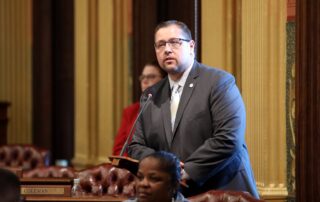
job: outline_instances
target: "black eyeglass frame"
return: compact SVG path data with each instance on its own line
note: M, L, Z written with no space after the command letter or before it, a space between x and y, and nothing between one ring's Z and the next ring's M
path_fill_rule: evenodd
M161 50L161 49L166 47L166 46L168 43L171 48L176 47L173 45L177 44L175 45L179 44L180 47L182 43L182 41L186 42L190 42L192 39L175 38L174 38L171 38L167 41L161 40L155 43L154 44L155 49L157 50ZM172 41L174 40L179 40L177 41Z
M144 79L151 80L152 80L158 77L163 77L161 75L155 74L150 74L148 75L140 75L138 79L139 79L140 82L144 80Z

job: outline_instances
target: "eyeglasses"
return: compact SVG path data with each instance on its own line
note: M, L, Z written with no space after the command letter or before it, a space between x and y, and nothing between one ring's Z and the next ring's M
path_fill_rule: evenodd
M172 38L167 41L162 40L155 43L154 46L156 50L164 50L166 46L166 44L168 44L170 48L176 49L180 48L181 45L183 41L187 42L192 41L188 39L176 38Z
M140 75L139 77L139 81L143 81L144 79L151 80L152 80L158 77L162 77L159 75L153 74L150 74L146 75Z

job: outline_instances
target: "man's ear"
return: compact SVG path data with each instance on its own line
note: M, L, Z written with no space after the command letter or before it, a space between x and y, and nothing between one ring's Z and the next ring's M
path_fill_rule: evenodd
M192 40L188 43L190 43L190 47L193 48L195 47L195 42L196 41Z
M196 41L192 40L189 42L190 50L191 48L191 53L189 54L194 54L195 48L195 42Z

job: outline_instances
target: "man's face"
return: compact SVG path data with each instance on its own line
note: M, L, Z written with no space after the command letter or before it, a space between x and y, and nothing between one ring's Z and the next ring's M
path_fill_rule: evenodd
M182 30L178 26L174 25L170 25L170 26L162 28L157 31L155 35L155 50L159 65L166 71L170 74L182 74L191 64L194 58L194 44L195 46L194 40L188 39L184 36Z
M139 169L137 175L138 180L136 184L138 201L141 202L160 202L171 201L173 191L173 187L171 184L171 179L168 173L162 171L159 167L160 163L158 159L150 158L146 158L140 162Z

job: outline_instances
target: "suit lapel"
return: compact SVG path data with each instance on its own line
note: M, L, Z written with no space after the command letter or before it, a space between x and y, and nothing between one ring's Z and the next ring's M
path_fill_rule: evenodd
M169 148L171 147L171 142L173 134L172 133L171 119L170 104L170 94L171 94L169 85L169 81L167 80L166 84L164 86L163 94L161 97L165 99L162 103L161 106L162 119L165 131L165 134Z
M190 72L185 84L183 90L180 100L179 105L177 112L177 113L174 126L172 140L176 132L176 130L180 122L183 115L184 115L183 113L189 101L197 82L196 78L197 78L199 73L197 68L196 67L197 62L195 61L191 71ZM171 139L170 143L172 141Z

